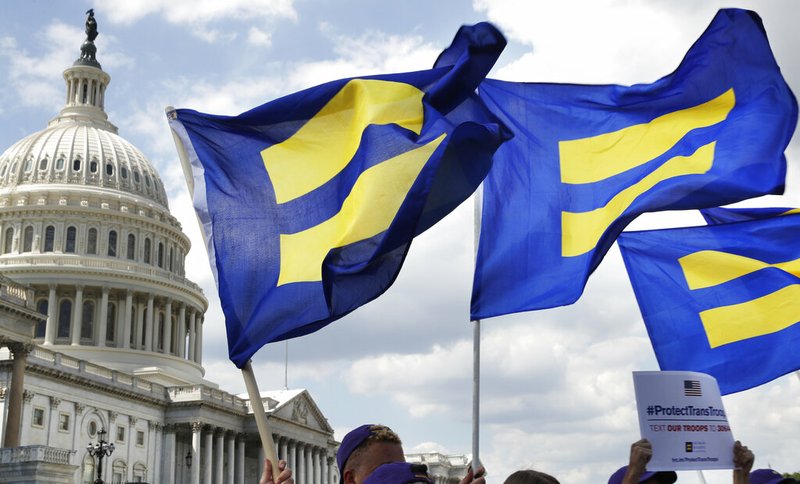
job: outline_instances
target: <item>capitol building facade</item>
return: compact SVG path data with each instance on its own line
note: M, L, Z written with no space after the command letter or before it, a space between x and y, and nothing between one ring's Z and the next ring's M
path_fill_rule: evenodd
M45 129L20 140L0 155L0 346L0 440L0 482L93 483L98 477L109 483L137 482L210 484L258 482L264 456L249 400L226 392L204 378L202 347L207 300L200 287L185 277L184 262L191 243L170 211L165 189L157 171L139 149L120 136L105 112L105 93L111 79L97 60L89 24L94 13L87 20L87 37L78 60L64 71L66 86L64 107ZM337 445L330 425L305 389L261 393L279 457L288 461L298 483L338 483L334 456ZM87 451L87 443L112 442L115 450L101 462Z

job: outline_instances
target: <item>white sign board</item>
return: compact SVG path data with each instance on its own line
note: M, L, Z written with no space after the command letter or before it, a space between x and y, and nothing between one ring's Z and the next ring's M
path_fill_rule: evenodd
M722 403L719 388L715 379L704 373L671 371L651 371L647 372L632 372L642 438L648 439L652 445L653 455L647 466L648 471L719 469L733 469L733 451L734 441Z

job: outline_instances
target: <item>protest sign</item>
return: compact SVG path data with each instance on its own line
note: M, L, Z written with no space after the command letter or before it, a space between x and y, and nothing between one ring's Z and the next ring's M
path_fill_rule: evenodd
M633 373L634 386L639 416L641 435L652 443L653 455L647 466L647 471L721 469L732 469L734 441L722 403L719 388L715 379L704 373L676 371L647 371Z

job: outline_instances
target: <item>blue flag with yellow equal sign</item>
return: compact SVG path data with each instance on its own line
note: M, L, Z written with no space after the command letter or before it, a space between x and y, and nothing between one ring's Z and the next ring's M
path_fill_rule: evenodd
M430 227L468 197L484 178L496 148L511 135L484 106L474 92L505 47L505 39L492 25L484 23L460 29L451 46L442 53L432 70L346 79L320 85L268 103L237 116L215 116L184 109L169 112L170 125L182 145L193 172L195 207L204 230L210 259L225 316L230 358L240 369L263 344L311 333L381 295L395 280L413 237Z
M684 228L622 233L617 240L661 370L687 370L703 372L716 377L723 395L741 391L767 382L800 368L800 226L800 213L743 222Z
M631 86L542 84L485 80L478 92L487 105L513 132L515 137L500 148L485 182L480 237L473 287L471 314L474 319L574 303L580 296L589 277L623 228L641 213L718 206L769 193L783 192L786 165L784 152L797 123L797 103L774 60L761 21L755 13L736 9L721 10L701 37L693 45L676 71L652 84Z
M703 217L709 225L732 223L744 221L758 220L770 217L800 213L800 209L795 208L775 207L758 207L736 208L713 207L700 210Z

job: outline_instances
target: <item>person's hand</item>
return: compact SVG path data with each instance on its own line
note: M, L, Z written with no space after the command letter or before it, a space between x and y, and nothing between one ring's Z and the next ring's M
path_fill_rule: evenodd
M749 475L754 463L754 456L753 452L749 450L747 446L742 445L740 441L736 441L733 450L733 461L735 468L733 472L734 482L736 484L749 484Z
M269 459L265 459L264 471L263 472L259 484L280 484L284 483L289 484L293 484L292 473L290 469L287 469L287 462L282 460L278 462L278 469L280 472L276 482L273 478L272 464Z
M460 484L485 484L485 476L486 472L485 467L481 466L476 470L478 471L473 473L473 470L471 464L468 469L467 475L460 482Z
M623 484L638 483L641 476L645 473L647 464L652 457L652 444L646 439L640 439L639 441L632 443L631 448L628 469L624 477Z

